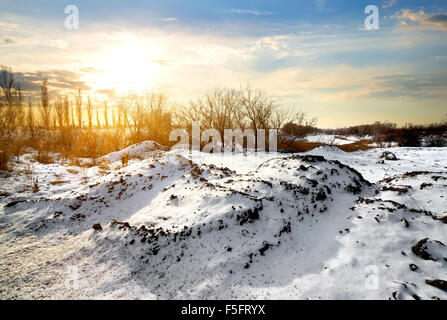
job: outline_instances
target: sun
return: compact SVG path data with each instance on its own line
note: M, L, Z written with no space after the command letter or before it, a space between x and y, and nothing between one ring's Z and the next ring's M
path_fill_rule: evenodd
M101 71L94 75L90 81L92 88L98 90L113 90L120 95L129 94L141 94L145 91L154 87L156 83L156 78L159 72L159 66L152 61L150 53L148 49L138 44L128 44L115 48L108 49L106 53L102 55L101 60L97 61L97 69Z

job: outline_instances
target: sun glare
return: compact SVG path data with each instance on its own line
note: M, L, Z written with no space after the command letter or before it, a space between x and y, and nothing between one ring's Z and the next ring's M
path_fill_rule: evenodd
M121 47L108 50L101 61L97 63L99 72L91 76L89 80L91 87L97 90L112 90L118 94L122 95L130 93L135 94L139 94L154 87L156 82L156 77L159 72L159 66L151 60L149 50L138 45L126 45Z

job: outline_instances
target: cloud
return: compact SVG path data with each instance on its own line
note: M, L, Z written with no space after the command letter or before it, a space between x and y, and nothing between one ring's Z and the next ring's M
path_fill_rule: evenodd
M60 91L64 89L73 89L78 88L82 90L90 90L90 87L84 82L79 80L80 76L78 73L64 70L52 70L48 71L19 72L13 73L20 84L22 89L25 91L39 91L40 87L41 81L48 78L48 83L49 87L57 91Z
M170 66L172 63L170 61L162 59L156 59L151 61L159 65L164 67L166 66Z
M18 25L14 23L0 22L0 29L1 31L5 31L9 32L12 31L18 27Z
M327 6L326 5L327 0L315 0L314 2L315 6L319 9L323 9Z
M14 46L27 45L36 43L36 41L27 38L23 38L10 36L2 39L0 39L0 46Z
M441 25L447 26L447 14L437 14L439 15L434 15L429 18L428 21L432 23L439 24L443 24Z
M183 52L189 53L193 53L192 59L188 61L183 60L183 63L192 66L224 65L224 67L228 63L234 62L236 59L240 59L240 61L246 60L252 57L250 53L245 50L240 48L217 44L200 44L200 45L185 47Z
M252 53L259 53L263 51L272 52L276 58L282 58L291 54L290 49L288 43L289 37L285 35L277 35L279 36L264 37L254 41L252 45L248 50Z
M8 39L4 39L3 38L2 43L7 45L11 44L15 44L15 41L12 39L6 38Z
M377 87L375 91L369 94L369 97L375 98L382 97L392 98L399 97L414 97L424 98L440 96L445 96L444 89L447 84L447 77L444 75L424 75L402 74L390 74L392 75L379 76L375 77Z
M68 44L65 40L61 39L55 39L47 42L47 45L54 48L61 49L67 49L69 45Z
M239 14L250 14L259 16L268 15L272 15L276 14L274 12L266 11L248 10L236 9L232 9L231 12Z
M388 8L394 6L398 4L398 0L387 0L387 2L386 0L382 6L382 8L385 8L383 9Z
M119 95L115 88L111 89L102 89L95 91L101 94L105 95L110 99L115 99L120 96Z
M97 69L92 67L84 67L80 69L81 72L88 73L96 73L101 72Z
M169 17L161 19L166 22L173 22L178 21L178 19L173 17Z
M399 20L401 25L407 28L415 29L438 30L447 30L447 14L431 14L425 13L423 9L419 11L414 11L407 9L403 9L391 17Z

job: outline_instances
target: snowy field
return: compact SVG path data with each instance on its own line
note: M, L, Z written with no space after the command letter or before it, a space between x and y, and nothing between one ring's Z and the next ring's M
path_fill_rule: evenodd
M305 138L306 141L313 142L317 142L326 144L331 145L341 145L348 144L356 142L360 140L371 140L372 138L373 137L365 136L365 137L361 139L355 136L345 136L333 135L319 134L317 135L310 135Z
M0 182L0 299L120 298L143 299L447 299L446 282L431 280L447 280L447 148L392 148L346 153L335 147L320 147L304 154L240 154L235 156L192 154L184 150L163 151L155 144L149 142L106 156L100 165L89 167L74 166L62 160L46 165L37 163L29 152L13 162L14 172L1 174ZM119 160L125 152L132 156L127 167L122 167ZM392 152L398 160L381 158L384 151ZM31 190L37 180L40 190Z
M372 147L396 147L398 144L395 142L382 142L382 145L380 145L376 142L373 143L374 137L370 136L365 136L361 137L355 136L347 136L324 134L315 134L306 136L303 140L310 142L322 143L331 146L340 146L354 143L362 141L368 141L368 145Z

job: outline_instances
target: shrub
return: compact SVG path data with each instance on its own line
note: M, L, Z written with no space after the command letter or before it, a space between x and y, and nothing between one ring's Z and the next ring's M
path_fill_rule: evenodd
M403 128L398 130L396 136L396 142L402 147L420 147L421 145L421 135L420 131L416 128L410 127L406 128Z
M447 145L447 139L442 135L431 135L427 137L426 146L429 147L443 147Z
M353 143L341 145L336 146L343 151L348 152L352 152L362 150L362 151L367 150L375 148L369 145L373 142L369 140L362 140Z
M50 164L54 162L54 159L48 152L40 150L34 155L34 159L40 163L43 164Z
M325 145L323 143L317 142L311 142L299 140L300 141L294 141L291 143L286 143L284 147L285 148L289 151L294 152L306 152L311 150L319 146ZM280 145L278 149L283 149Z
M128 165L129 158L130 160L129 153L128 155L127 153L123 155L121 159L122 165L123 167Z
M33 193L36 193L40 191L39 182L37 177L33 178L32 181Z
M2 151L0 151L0 170L9 170L9 168L8 164L11 156L10 153Z

